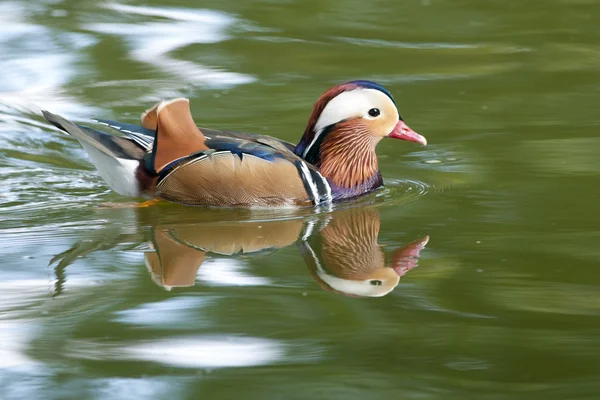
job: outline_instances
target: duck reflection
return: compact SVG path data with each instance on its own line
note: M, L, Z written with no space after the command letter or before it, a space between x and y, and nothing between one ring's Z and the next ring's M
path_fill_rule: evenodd
M154 282L165 289L194 286L200 268L207 258L217 258L243 255L249 257L270 252L296 244L306 264L311 275L324 290L350 296L373 297L386 295L397 286L401 277L416 266L421 251L429 240L427 236L395 250L386 255L378 241L380 229L380 214L376 208L357 208L337 211L329 214L313 215L304 218L296 217L285 219L239 222L241 216L225 214L221 211L176 213L165 219L165 210L158 212L148 209L134 209L138 229L134 232L114 234L106 231L94 240L86 239L55 257L51 262L55 267L57 281L55 295L59 295L66 277L64 269L76 259L89 253L134 243L134 248L140 250L140 242L146 242L144 257L145 264Z
M397 286L401 277L416 266L420 252L429 241L427 236L394 251L387 259L378 240L380 228L380 215L376 209L351 209L332 214L325 219L235 223L199 226L195 224L156 226L153 231L154 251L145 254L146 265L156 283L165 288L193 286L199 269L208 254L228 256L243 254L249 255L282 248L296 243L312 276L323 289L344 295L373 297L386 295Z

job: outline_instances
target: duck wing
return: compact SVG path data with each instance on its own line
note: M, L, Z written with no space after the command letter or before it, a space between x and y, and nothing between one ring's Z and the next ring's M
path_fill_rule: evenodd
M266 135L242 132L218 130L202 127L198 127L206 139L210 140L214 138L220 138L239 139L246 142L253 142L261 144L283 152L294 152L296 146L292 143ZM103 125L107 126L120 132L146 149L152 149L156 134L156 128L152 129L144 128L143 126L106 119L95 119L93 120Z
M296 160L270 147L258 143L229 138L212 138L206 142L210 150L198 152L170 164L159 173L156 189L157 194L163 199L184 204L250 208L259 207L293 207L318 205L327 199L326 181L315 169L311 170L303 160ZM317 181L322 188L319 193Z

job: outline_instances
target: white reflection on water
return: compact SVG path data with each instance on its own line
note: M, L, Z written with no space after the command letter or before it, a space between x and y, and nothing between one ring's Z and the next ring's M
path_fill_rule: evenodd
M283 343L273 340L261 338L220 335L219 337L213 336L192 336L172 337L164 339L142 340L136 342L111 344L74 340L67 345L66 356L73 358L103 361L114 360L139 361L153 362L174 367L189 368L210 368L243 367L265 365L280 361L286 356Z
M217 286L257 286L270 285L273 283L270 280L264 277L252 276L241 271L245 266L241 261L233 259L214 259L206 262L198 272L197 279L202 282Z
M76 70L74 64L78 62L80 50L96 42L91 36L79 33L67 33L57 36L49 28L27 22L27 13L21 4L8 2L0 4L0 46L3 50L3 56L0 60L0 69L4 77L0 81L0 102L19 109L37 112L41 106L52 109L58 112L82 115L93 110L80 105L60 88L68 82Z
M43 366L40 362L33 359L27 354L30 340L35 336L38 326L35 318L39 317L38 307L49 298L48 281L41 279L10 279L6 277L0 284L0 373L0 388L4 388L3 377L7 371L33 373L40 372Z
M22 320L16 321L12 320L0 321L0 370L8 368L17 368L22 371L25 368L34 366L38 363L26 356L25 353L33 326L29 320Z
M214 43L223 41L228 39L226 31L237 22L236 18L228 14L218 11L202 9L181 9L140 6L132 6L114 3L108 3L104 7L121 13L155 17L162 17L165 22L115 23L92 23L85 25L85 28L95 32L123 37L130 45L132 57L137 60L149 64L166 72L177 75L186 82L192 84L202 84L216 87L236 85L249 83L255 80L252 76L222 70L201 65L195 62L173 58L170 53L186 46L197 43Z
M162 399L173 398L174 395L178 395L177 390L182 390L183 385L177 384L176 379L163 379L155 377L143 377L139 378L120 378L98 379L94 381L95 386L94 389L98 394L93 398L102 399L134 399L151 398Z
M34 23L32 18L46 13L45 8L52 5L41 4L33 8L27 8L17 2L0 2L0 48L4 49L0 62L3 78L0 82L0 104L15 110L38 113L43 108L72 116L85 117L100 113L95 107L86 106L84 100L74 98L72 90L66 89L77 74L81 75L81 64L88 48L98 43L105 34L117 36L129 44L130 58L151 65L177 79L175 86L199 84L214 87L226 87L253 82L255 78L249 75L223 70L217 66L209 67L194 61L175 58L172 53L187 46L198 43L217 43L228 39L227 30L240 22L234 16L214 10L134 6L110 3L99 6L122 14L128 14L127 23L83 23L77 20L78 14L72 14L70 24L91 32L64 32ZM148 85L156 91L147 95L163 97L179 94L172 81L164 82L154 80ZM65 18L64 14L60 12L50 12L54 18ZM87 85L102 85L104 82L95 82ZM133 23L129 22L137 16L141 18ZM117 81L118 86L125 82Z
M120 311L116 313L115 321L128 324L151 326L154 328L165 328L172 329L173 326L180 325L183 321L188 322L198 323L198 319L196 316L198 310L212 303L213 299L205 297L177 297L162 301L140 305L140 306L132 309ZM204 327L211 323L209 318L205 318L201 321Z
M130 359L154 362L178 367L199 368L243 367L270 364L283 358L284 354L283 346L275 341L258 338L208 338L198 337L196 338L187 338L156 340L123 348L122 350Z

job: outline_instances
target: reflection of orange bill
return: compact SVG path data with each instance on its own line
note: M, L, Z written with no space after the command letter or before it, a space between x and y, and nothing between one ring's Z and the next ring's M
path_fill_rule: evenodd
M429 236L426 236L416 241L412 242L405 246L393 252L392 257L392 267L400 277L407 273L408 271L417 266L418 260L421 250L423 250L429 241Z

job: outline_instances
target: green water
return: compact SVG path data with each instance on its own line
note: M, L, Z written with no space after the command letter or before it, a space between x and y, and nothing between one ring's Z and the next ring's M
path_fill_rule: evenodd
M600 0L511 1L439 0L381 1L188 1L108 2L8 0L0 5L0 399L385 399L600 399L599 192ZM141 209L106 188L76 141L48 127L37 113L41 107L82 122L97 116L135 122L141 111L162 98L189 96L194 116L203 126L264 133L297 142L315 100L326 88L341 81L359 78L377 80L393 92L406 123L429 140L427 148L399 141L382 141L377 150L387 189L340 210L293 213L257 213L194 209L165 204Z

